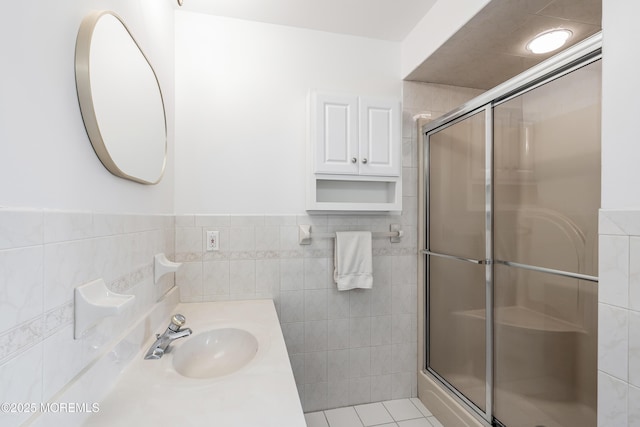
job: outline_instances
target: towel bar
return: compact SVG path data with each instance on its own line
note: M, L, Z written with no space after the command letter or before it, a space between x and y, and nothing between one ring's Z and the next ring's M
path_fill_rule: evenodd
M335 233L311 233L311 225L299 225L299 234L298 243L301 245L307 245L311 244L311 238L335 238ZM389 237L392 244L393 243L399 243L404 233L399 224L390 224L390 232L372 232L372 238L380 238Z

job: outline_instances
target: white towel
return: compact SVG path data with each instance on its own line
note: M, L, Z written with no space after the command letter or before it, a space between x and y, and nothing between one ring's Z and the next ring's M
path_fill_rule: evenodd
M335 240L334 263L334 281L336 282L338 290L347 290L358 288L371 289L373 284L372 263L372 253L371 232L337 232Z

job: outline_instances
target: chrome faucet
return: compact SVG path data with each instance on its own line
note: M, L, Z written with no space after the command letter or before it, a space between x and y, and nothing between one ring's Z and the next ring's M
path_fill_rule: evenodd
M171 342L177 339L189 336L193 333L190 328L180 329L186 323L186 319L182 314L177 314L172 317L170 324L162 335L156 334L156 340L146 353L144 359L159 359L163 356Z

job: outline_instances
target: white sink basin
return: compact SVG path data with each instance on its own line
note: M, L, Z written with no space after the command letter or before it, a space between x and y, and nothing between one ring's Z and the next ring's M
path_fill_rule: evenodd
M119 375L113 384L111 392L100 401L100 411L90 414L75 413L69 415L86 418L85 427L177 426L202 427L218 426L229 427L307 427L274 304L271 300L258 300L168 304L154 310L144 322L140 322L124 342L120 344L106 357L90 368L92 379L105 380L105 372ZM156 338L151 335L140 347L138 340L141 333L149 327L150 319L168 319L170 314L178 312L184 314L194 334L174 341L160 360L145 360L144 355ZM61 395L60 401L75 401L80 395L93 398L94 393L87 394L86 383L79 381ZM79 425L74 422L59 421L64 414L42 413L43 422L34 422L39 425ZM144 406L139 405L140 395L145 397ZM122 360L131 360L123 370ZM139 350L132 353L123 351L131 348ZM164 321L158 327L165 326Z
M207 331L188 337L173 353L173 367L180 374L186 377L202 379L223 376L233 373L249 363L257 353L258 347L258 341L254 335L242 329L232 328L221 328Z

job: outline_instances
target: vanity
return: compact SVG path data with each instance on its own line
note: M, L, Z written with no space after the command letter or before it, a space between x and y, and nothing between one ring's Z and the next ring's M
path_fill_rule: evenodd
M232 301L178 304L172 312L186 316L186 326L193 331L192 335L174 341L159 360L145 360L144 355L155 340L155 336L148 340L133 361L122 371L110 392L100 402L100 410L86 419L85 426L161 426L172 425L241 427L268 426L306 427L305 420L274 304L271 300Z

